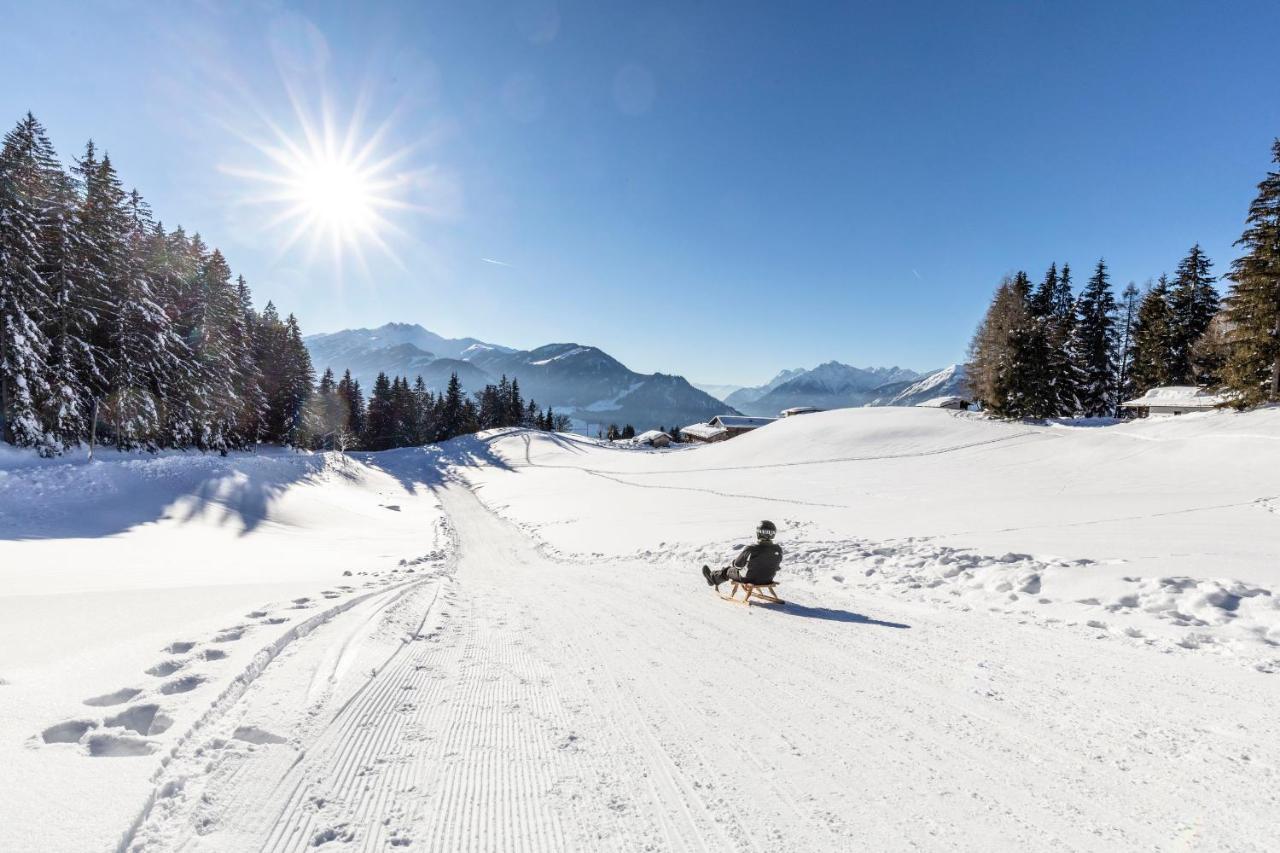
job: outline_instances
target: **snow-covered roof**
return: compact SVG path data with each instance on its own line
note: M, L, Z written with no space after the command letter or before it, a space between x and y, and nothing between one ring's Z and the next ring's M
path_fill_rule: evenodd
M634 441L639 444L644 444L651 443L660 438L665 438L669 441L671 435L659 430L649 430L635 436Z
M728 432L725 428L706 423L699 423L681 428L681 433L686 436L708 440L718 437Z
M1122 406L1131 408L1164 407L1195 409L1211 409L1220 405L1226 401L1221 395L1211 393L1204 389L1196 386L1163 386L1150 389L1142 396L1122 403Z
M959 404L963 404L967 401L962 397L954 395L931 398L917 404L918 407L935 408L943 408Z
M780 417L786 417L804 414L821 412L823 410L819 408L810 406L797 406L785 409L780 412Z
M764 426L776 420L775 418L757 417L734 415L722 415L714 418L710 421L710 425L733 429L752 429Z

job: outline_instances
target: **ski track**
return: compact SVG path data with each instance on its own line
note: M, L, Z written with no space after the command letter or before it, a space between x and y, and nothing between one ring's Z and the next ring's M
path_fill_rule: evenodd
M1266 849L1270 838L1250 834L1248 824L1280 807L1280 737L1265 675L1223 668L1184 669L1178 661L1137 647L1106 644L989 614L942 615L927 605L874 597L859 602L874 618L818 604L796 583L783 610L727 605L711 596L693 572L684 584L636 560L604 565L553 559L459 484L440 491L458 543L455 567L393 595L372 599L294 642L220 719L180 749L158 785L158 803L130 850L356 850L507 851L572 850L752 851L946 848L968 850Z

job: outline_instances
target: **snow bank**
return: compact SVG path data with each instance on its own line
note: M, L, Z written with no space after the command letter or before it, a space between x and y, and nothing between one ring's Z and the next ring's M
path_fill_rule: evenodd
M97 459L44 459L9 449L0 454L0 708L0 762L6 782L21 777L22 786L7 785L0 845L12 849L83 849L87 837L107 842L133 819L150 792L149 779L165 756L234 684L244 684L305 626L380 589L420 577L446 555L449 544L439 503L430 487L438 481L439 457L417 449L348 457L274 450L219 456L192 453L134 454L101 453Z

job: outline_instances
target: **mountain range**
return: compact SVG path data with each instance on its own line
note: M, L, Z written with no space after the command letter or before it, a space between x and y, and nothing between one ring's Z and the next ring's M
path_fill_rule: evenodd
M611 423L644 429L704 422L721 413L775 416L784 409L800 406L828 409L868 406L912 406L931 398L966 393L963 366L953 365L926 374L900 367L858 368L831 360L812 369L785 369L764 385L751 387L723 386L696 387L680 376L636 373L599 348L573 343L548 344L532 350L521 350L472 338L445 338L416 324L390 323L374 329L352 329L304 338L317 373L329 367L339 376L348 369L368 393L378 372L415 378L421 375L429 388L440 393L455 372L467 392L475 392L504 375L519 381L524 397L572 418L576 429L591 434ZM723 400L706 390L723 392Z
M739 389L725 397L725 403L749 415L775 416L784 409L803 406L827 409L869 406L911 406L935 397L964 394L965 375L962 365L951 365L941 370L923 373L900 367L858 368L831 360L810 370L800 369L784 370L764 385Z
M576 428L589 434L610 423L629 424L641 429L705 422L718 414L738 414L736 410L693 386L680 376L635 373L599 348L572 343L547 344L532 350L519 350L470 338L446 339L416 324L392 323L373 329L355 329L309 336L304 340L318 373L329 367L339 376L348 368L368 394L379 371L412 379L421 375L429 388L439 393L455 372L467 392L475 392L504 375L519 382L524 397L572 418Z

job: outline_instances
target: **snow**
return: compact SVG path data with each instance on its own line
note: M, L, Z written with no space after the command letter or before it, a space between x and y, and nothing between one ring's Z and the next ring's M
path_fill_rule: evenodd
M870 408L814 413L719 443L654 454L569 435L505 429L438 447L373 454L106 455L92 465L0 451L0 783L0 849L183 850L385 849L468 850L1267 849L1274 838L1280 744L1280 565L1280 409L1091 425L1026 425L934 408ZM764 517L779 525L782 607L747 608L712 596L696 568L725 563Z
M965 403L964 398L953 395L930 398L916 405L923 408L942 408L955 407L956 405Z
M402 470L422 451L395 451L372 460L271 450L225 457L177 452L152 455L99 451L96 462L39 459L34 453L0 449L0 753L0 782L7 794L0 810L0 850L109 850L145 804L159 760L196 727L213 702L253 667L264 649L280 642L307 620L414 576L398 563L440 550L446 543L437 499ZM143 757L108 761L133 749ZM148 726L133 725L152 711Z
M721 415L712 419L710 426L718 426L730 429L754 429L768 425L774 422L776 418L757 417L734 415Z
M1225 398L1196 386L1164 386L1149 389L1142 396L1122 403L1124 407L1156 407L1183 408L1197 410L1214 408L1225 403Z
M681 433L683 437L690 438L699 439L703 441L710 441L725 435L729 431L725 428L703 423L689 425L680 429Z
M550 358L538 360L530 362L531 365L542 366L558 361L566 359L590 351L587 347L578 346Z

